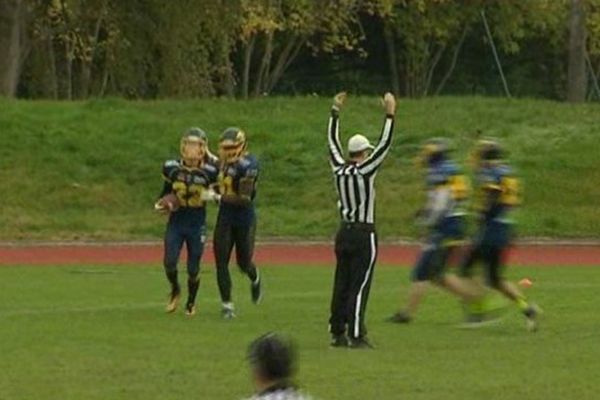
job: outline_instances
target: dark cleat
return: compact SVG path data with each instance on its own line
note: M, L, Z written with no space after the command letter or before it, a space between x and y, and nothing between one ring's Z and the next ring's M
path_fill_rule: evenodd
M349 345L348 347L352 349L374 349L374 346L368 341L366 337L361 337L363 338L351 339L350 340Z
M251 285L251 297L252 301L254 304L258 304L261 300L262 296L261 287L261 282L260 277L256 282L252 282Z
M343 348L348 347L349 343L348 339L345 335L341 334L343 335L333 335L330 343L330 347Z

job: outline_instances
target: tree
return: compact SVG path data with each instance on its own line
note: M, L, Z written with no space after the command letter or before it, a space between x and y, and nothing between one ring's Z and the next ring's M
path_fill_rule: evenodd
M337 50L348 51L357 49L361 31L357 29L360 0L242 0L241 5L242 17L240 23L240 40L242 57L241 70L242 81L241 96L246 98L250 95L255 96L271 92L280 80L285 72L296 59L301 50L306 49L311 50L314 54L323 53L330 54ZM249 88L252 82L254 88Z
M0 0L0 96L14 97L15 95L21 72L22 63L27 49L25 42L26 38L24 33L26 28L25 18L26 12L25 5L22 0Z
M571 7L569 21L569 50L568 73L568 83L567 100L572 103L583 102L587 93L586 56L586 33L585 12L583 0L571 0Z

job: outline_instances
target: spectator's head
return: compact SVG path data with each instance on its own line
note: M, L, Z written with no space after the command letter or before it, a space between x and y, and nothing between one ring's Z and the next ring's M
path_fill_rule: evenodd
M248 349L248 357L253 376L258 389L260 390L275 384L288 381L295 374L295 348L290 340L276 333L267 333L254 340L250 345Z

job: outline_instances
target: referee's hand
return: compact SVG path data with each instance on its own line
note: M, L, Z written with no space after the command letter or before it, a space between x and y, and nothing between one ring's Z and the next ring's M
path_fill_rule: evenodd
M389 92L386 92L384 96L382 101L385 111L387 115L393 115L395 114L396 106L396 102L395 98L393 94Z
M347 93L345 92L340 92L334 96L333 103L333 108L339 111L342 107L346 99L347 95Z

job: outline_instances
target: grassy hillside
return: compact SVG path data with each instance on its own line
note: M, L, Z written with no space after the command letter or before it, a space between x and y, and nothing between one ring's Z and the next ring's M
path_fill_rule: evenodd
M177 156L180 135L188 126L197 125L208 131L214 149L219 133L229 125L242 126L250 136L250 150L259 156L262 166L258 200L260 236L329 237L335 229L337 222L332 181L327 161L325 130L330 100L325 98L266 98L247 102L223 100L132 102L116 99L64 103L50 102L0 101L0 190L3 196L0 211L0 239L152 239L161 237L164 221L152 212L151 206L161 186L160 169L164 159ZM416 235L411 217L421 201L420 173L412 163L418 144L429 136L452 136L457 146L456 156L464 161L474 131L500 138L511 151L511 157L525 182L525 204L519 213L520 233L525 236L578 237L600 237L600 172L600 105L574 106L546 101L475 98L439 98L399 102L394 148L378 178L378 217L380 234L385 238ZM383 114L375 98L350 98L341 118L344 142L351 133L362 132L375 139L380 129ZM211 221L216 210L210 209Z

